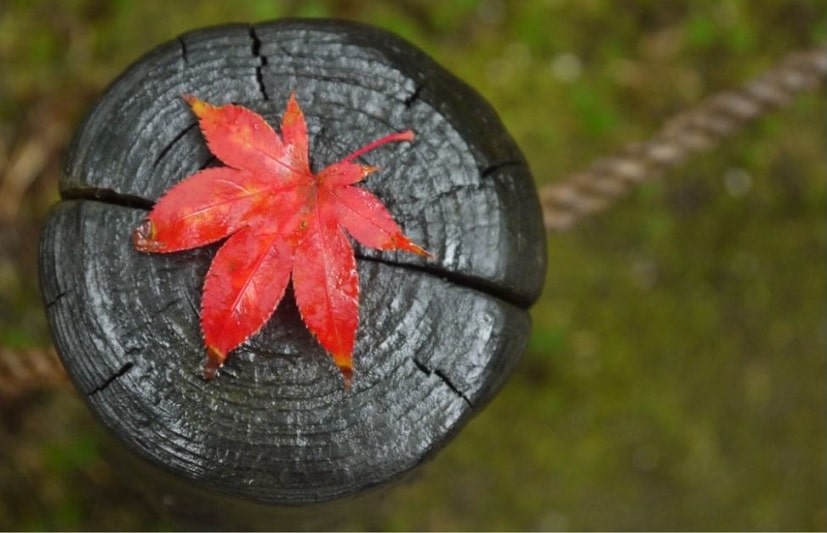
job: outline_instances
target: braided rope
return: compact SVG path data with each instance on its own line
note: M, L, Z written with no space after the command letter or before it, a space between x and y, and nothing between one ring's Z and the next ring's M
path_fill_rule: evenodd
M0 397L13 397L36 389L50 387L67 383L67 376L53 348L48 348L27 349L17 350L9 348L0 348Z
M581 219L605 210L637 184L654 178L683 162L691 155L712 149L722 140L735 134L753 120L766 113L789 104L796 94L819 86L827 73L827 50L819 49L791 53L772 68L740 88L716 94L670 120L647 142L630 144L613 157L600 158L584 171L572 175L563 181L544 186L539 191L546 229L550 231L562 231L568 229Z
M689 110L670 119L653 138L646 142L628 145L617 156L600 159L584 171L573 175L561 182L544 186L539 191L546 228L550 231L562 231L568 229L581 219L605 210L637 184L653 178L678 165L690 155L712 149L722 140L736 133L751 121L768 112L787 105L797 93L817 87L827 75L827 50L818 49L789 54L777 65L739 89L716 94ZM68 383L66 374L53 348L17 350L0 347L0 397L14 396L38 389Z

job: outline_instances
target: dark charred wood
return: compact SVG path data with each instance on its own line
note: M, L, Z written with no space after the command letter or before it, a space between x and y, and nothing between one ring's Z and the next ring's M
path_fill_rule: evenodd
M231 25L189 33L147 54L111 85L76 133L61 184L62 201L54 210L41 239L41 287L56 346L72 380L100 421L142 458L194 486L265 504L304 505L355 495L403 476L443 447L500 389L525 345L531 325L527 309L538 296L545 273L545 235L534 185L523 157L489 105L479 95L399 37L370 27L337 21L287 20L254 26ZM412 144L383 147L363 156L365 162L382 168L363 184L383 200L409 236L434 254L434 259L357 248L362 301L352 389L344 390L339 371L302 324L289 293L264 329L234 352L216 379L205 383L199 372L204 350L199 329L200 290L215 247L166 255L140 254L131 247L130 234L153 203L172 185L214 161L181 94L192 94L216 104L235 102L256 110L277 127L289 93L295 92L308 120L312 165L317 170L381 135L410 128L418 135Z

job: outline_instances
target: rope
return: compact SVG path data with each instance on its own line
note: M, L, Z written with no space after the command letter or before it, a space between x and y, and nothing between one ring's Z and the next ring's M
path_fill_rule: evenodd
M9 348L0 348L0 398L14 397L36 389L45 388L67 383L67 376L53 348L26 349L17 350Z
M656 177L681 163L691 155L712 149L722 140L735 134L753 120L768 112L787 105L797 93L817 87L827 75L827 50L818 49L789 54L777 65L739 89L716 94L687 111L672 118L647 142L630 144L613 157L599 159L584 171L573 175L561 182L544 186L539 191L546 229L556 232L569 229L579 220L605 210L637 184ZM0 347L0 398L19 395L33 390L67 383L67 377L53 348L18 350Z
M735 134L753 120L768 112L789 104L797 93L817 87L827 74L827 50L819 49L791 53L772 68L740 88L715 94L692 108L672 118L648 142L629 144L615 156L599 159L584 171L572 175L560 182L543 186L539 191L546 230L557 232L567 230L580 220L605 210L631 190L634 185L655 178L686 160L691 155L711 150L722 140Z

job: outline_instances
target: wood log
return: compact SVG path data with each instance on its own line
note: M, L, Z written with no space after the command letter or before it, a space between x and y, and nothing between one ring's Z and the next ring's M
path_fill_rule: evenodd
M230 25L191 32L146 54L112 84L76 132L60 185L61 197L42 235L40 257L42 292L55 345L72 381L99 420L141 458L199 488L233 498L280 506L312 504L355 495L403 476L443 447L498 391L523 350L531 327L527 309L541 291L546 265L545 236L536 192L526 161L491 107L478 94L411 45L388 32L349 22L322 20L285 20L252 26ZM347 391L333 362L302 325L290 292L262 331L233 352L217 378L207 383L200 375L204 349L199 327L201 286L216 246L167 255L137 253L129 235L167 188L215 161L181 95L191 94L215 104L235 102L259 112L277 129L288 96L294 90L308 120L312 169L318 170L381 135L410 128L416 132L416 142L373 150L362 159L381 168L363 184L381 198L407 234L435 255L433 259L356 248L361 295L353 386Z

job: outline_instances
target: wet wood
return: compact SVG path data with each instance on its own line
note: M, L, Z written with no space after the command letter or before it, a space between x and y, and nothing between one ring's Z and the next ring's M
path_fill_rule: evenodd
M472 90L401 39L375 28L335 21L289 20L255 26L231 25L190 33L147 54L114 82L77 131L61 184L62 201L54 210L41 239L41 287L56 346L72 380L98 418L138 455L191 485L266 504L303 505L352 496L405 475L440 449L496 394L519 357L531 329L527 309L538 296L545 273L545 237L535 188L523 157L489 105ZM263 330L234 352L216 380L207 383L199 376L203 350L198 321L201 285L215 247L168 255L140 254L131 247L129 235L163 191L199 169L215 163L181 94L192 94L216 104L235 102L256 110L277 127L289 93L295 91L308 119L312 167L317 170L379 136L409 128L418 134L415 143L378 148L362 159L381 168L364 183L383 200L409 236L434 254L434 260L357 248L361 301L353 387L345 391L336 367L301 324L290 293Z

